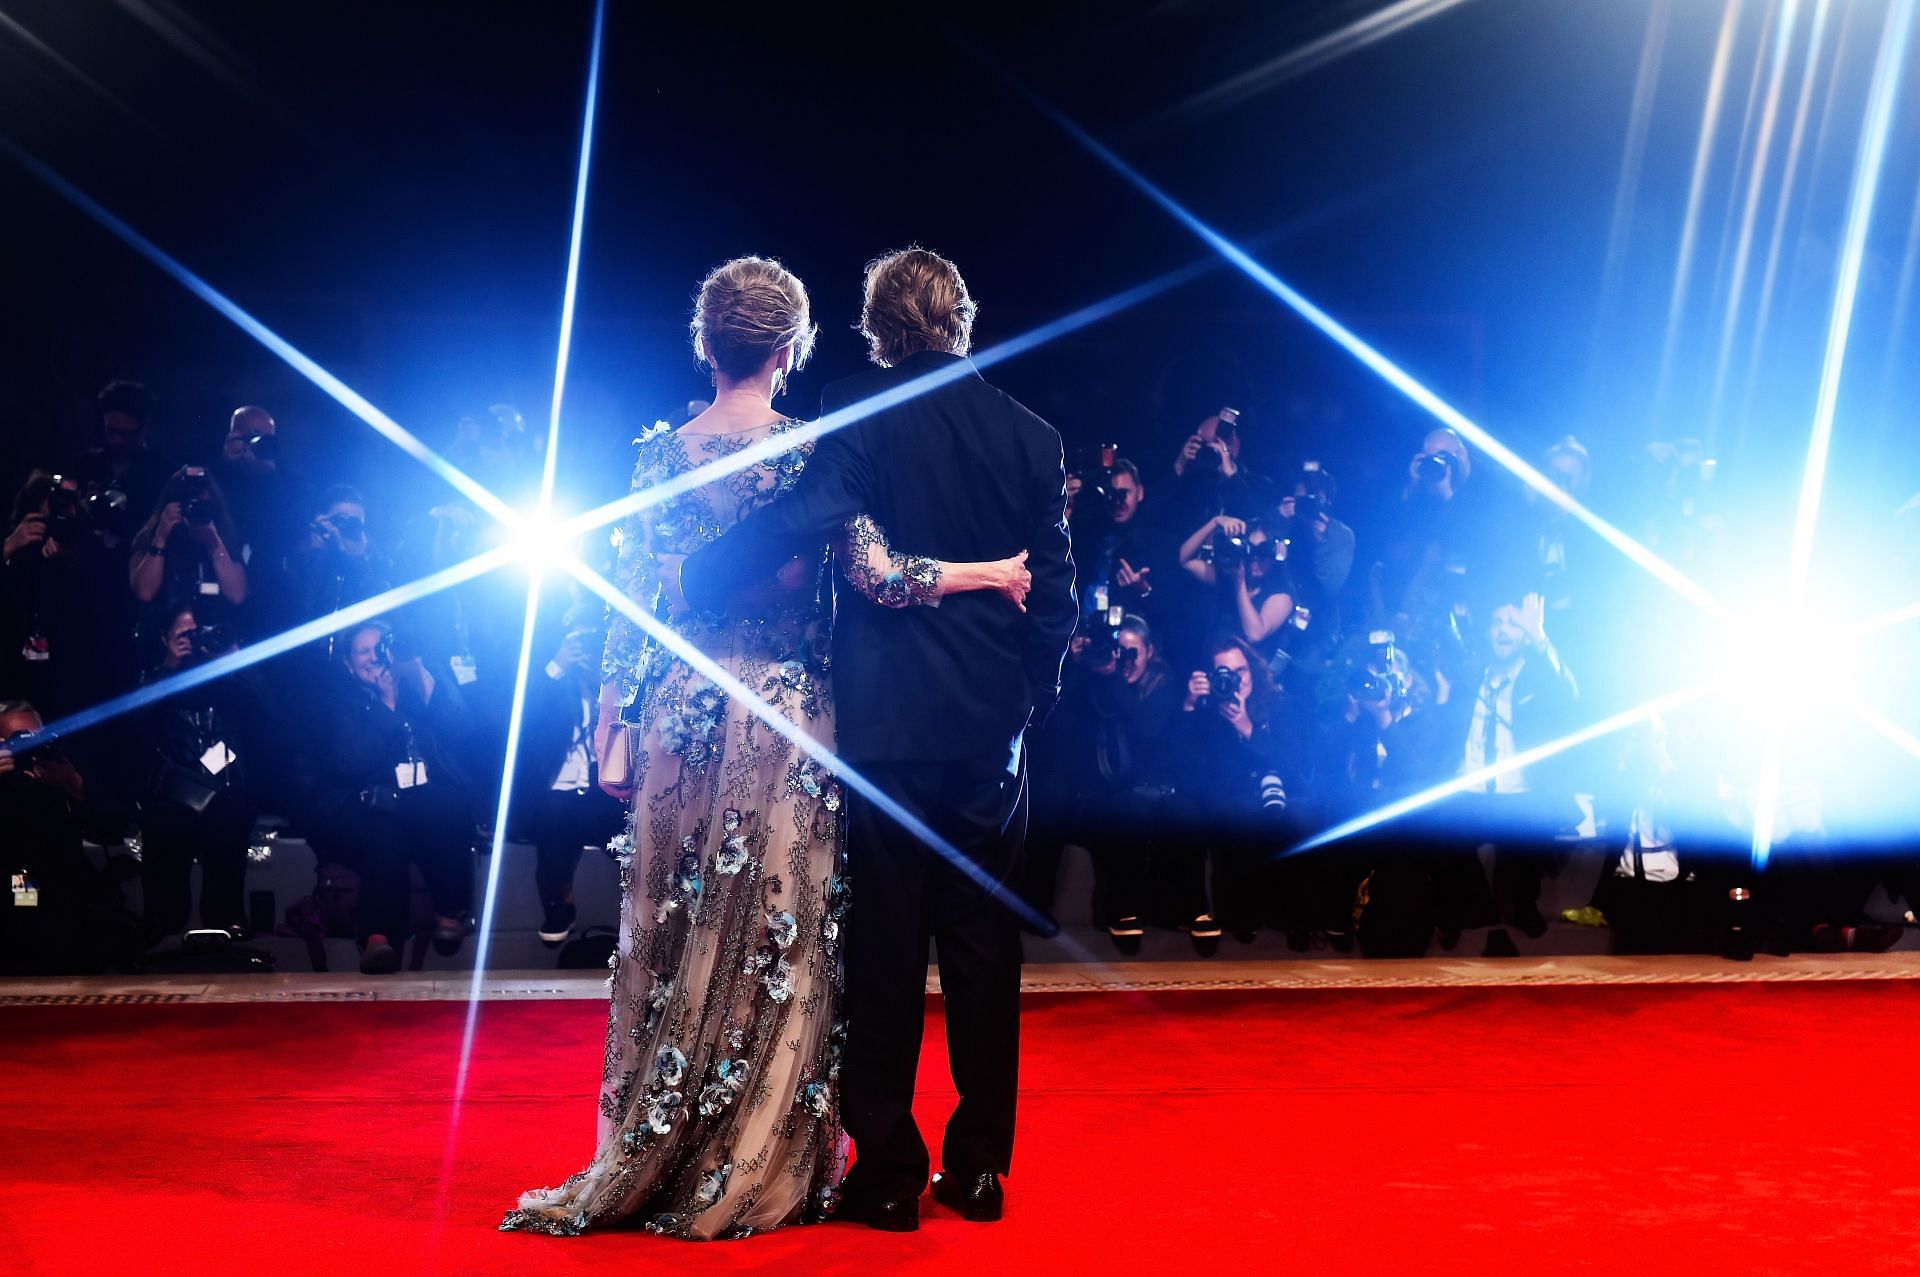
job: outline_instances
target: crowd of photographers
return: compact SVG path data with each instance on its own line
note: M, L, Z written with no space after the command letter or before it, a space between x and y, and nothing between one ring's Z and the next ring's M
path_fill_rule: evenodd
M1614 951L1882 950L1899 941L1901 927L1867 919L1873 889L1912 905L1904 862L1831 858L1816 799L1782 827L1771 870L1756 875L1749 854L1751 810L1726 741L1684 715L1663 716L1580 749L1542 749L1620 707L1617 680L1631 650L1660 640L1658 629L1635 624L1627 584L1554 495L1592 500L1593 458L1569 435L1531 459L1536 485L1476 472L1474 453L1452 429L1432 429L1414 452L1374 468L1391 486L1349 503L1329 469L1309 457L1272 476L1249 465L1237 412L1227 408L1201 422L1170 457L1136 461L1097 447L1070 464L1070 514L1083 609L1058 708L1034 741L1034 808L1026 891L1043 904L1059 889L1062 848L1081 845L1093 856L1095 921L1129 951L1152 929L1184 929L1207 951L1225 934L1283 933L1292 947L1414 957L1484 928L1484 953L1507 956L1557 922L1609 928ZM1725 536L1708 500L1715 464L1691 441L1637 453L1618 505L1638 534L1697 571ZM1543 882L1580 860L1597 887L1543 912ZM1409 818L1372 823L1371 815L1418 798ZM1318 844L1315 834L1350 823L1342 837Z
M1102 446L1071 457L1069 514L1083 613L1055 711L1032 736L1032 805L1024 894L1053 907L1068 845L1092 855L1095 923L1129 951L1153 929L1185 930L1205 951L1227 934L1279 931L1293 948L1413 957L1483 928L1488 955L1510 954L1556 919L1610 927L1615 950L1880 949L1902 934L1864 914L1874 888L1911 904L1907 861L1841 865L1823 856L1820 817L1783 820L1774 868L1756 876L1738 828L1701 829L1694 813L1729 784L1713 735L1688 718L1655 719L1592 749L1529 754L1608 711L1607 672L1620 666L1609 559L1542 488L1588 497L1593 459L1569 436L1536 456L1537 486L1497 482L1454 431L1436 428L1356 500L1313 458L1264 475L1250 463L1237 413L1222 408L1162 457L1136 462ZM372 513L355 488L294 471L271 413L245 404L183 464L149 444L156 400L143 386L117 381L100 392L96 446L33 470L14 497L0 567L0 815L13 893L0 902L0 971L134 967L183 934L214 950L266 929L355 938L365 972L397 970L408 942L454 955L474 929L474 849L489 846L524 610L512 587L484 577L397 607L379 596L487 549L490 522L462 503ZM591 741L603 608L580 594L552 599L538 629L508 836L535 845L540 938L555 948L579 931L572 884L583 849L607 843L622 813L598 788ZM1680 562L1710 551L1712 460L1687 442L1648 449L1634 481L1634 531ZM511 494L538 480L540 438L503 404L460 424L447 456L494 491ZM265 821L305 837L319 865L314 892L276 917L244 888ZM1543 881L1581 854L1600 862L1599 885L1574 908L1542 910ZM1311 837L1440 784L1453 790L1418 820L1365 825L1319 845ZM222 658L267 639L277 654L226 673ZM89 714L131 695L138 707L85 731ZM125 878L139 879L140 916L125 911ZM81 853L84 840L113 850L104 866Z
M278 425L266 409L246 404L182 463L151 446L156 399L143 385L117 381L100 392L97 446L32 470L14 498L0 568L0 813L12 893L0 903L0 970L78 970L134 967L187 941L204 963L268 928L305 934L317 955L327 934L353 936L367 973L397 970L409 940L454 955L473 931L474 846L488 846L523 608L482 580L397 608L381 594L482 550L482 521L462 504L374 514L353 486L305 477L285 463ZM538 844L543 936L557 945L573 928L572 877L582 849L616 832L620 812L597 791L588 742L597 684L599 609L574 601L539 627L545 667L525 716L515 836ZM510 407L463 421L449 451L505 492L539 468L538 446ZM249 857L267 851L262 832L285 828L306 838L320 867L314 892L277 917L244 889ZM279 654L226 671L221 662L245 644L273 639ZM133 708L88 732L85 716L126 696ZM81 853L84 840L110 848L105 866ZM124 907L126 878L138 878L138 914Z

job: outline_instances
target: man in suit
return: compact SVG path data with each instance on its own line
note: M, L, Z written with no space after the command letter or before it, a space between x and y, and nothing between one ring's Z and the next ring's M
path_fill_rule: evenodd
M1446 738L1456 743L1455 772L1466 775L1503 764L1562 735L1578 695L1577 683L1545 634L1545 598L1537 593L1501 603L1491 614L1488 632L1489 660L1476 687L1453 686L1447 702L1452 726ZM1473 843L1493 843L1492 900L1498 919L1536 938L1547 928L1537 906L1546 856L1542 849L1559 829L1577 821L1570 788L1557 781L1550 763L1543 761L1527 767L1510 767L1454 798L1449 813L1451 827L1465 832ZM1475 881L1459 883L1460 892L1450 901L1442 891L1441 924L1444 933L1474 923L1469 895L1485 891L1470 853L1453 866ZM1498 956L1511 939L1489 937L1489 956Z
M868 267L861 326L878 369L828 386L822 412L849 407L931 375L939 385L867 415L820 440L794 492L750 517L680 566L678 602L702 611L767 578L792 555L826 540L858 512L869 512L898 550L953 561L996 559L1027 550L1033 581L1026 612L987 592L951 595L935 607L880 607L836 580L833 661L839 755L1003 887L1014 880L1026 822L1025 731L1058 697L1061 663L1076 620L1061 441L1050 425L980 378L966 361L975 307L955 266L930 251L910 249L882 256ZM972 1220L998 1219L1014 1135L1018 1059L1019 921L1006 905L874 806L857 798L850 803L848 857L854 914L848 937L843 1116L860 1158L844 1192L838 1216L897 1231L914 1229L931 1162L910 1110L922 1029L929 939L938 955L958 1105L947 1127L935 1198Z

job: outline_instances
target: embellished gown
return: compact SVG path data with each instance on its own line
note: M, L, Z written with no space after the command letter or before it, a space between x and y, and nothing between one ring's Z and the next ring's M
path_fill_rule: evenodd
M592 1162L563 1184L526 1193L500 1226L567 1236L622 1223L688 1239L735 1238L820 1216L842 1177L846 1143L838 1116L842 928L848 904L843 793L832 774L616 611L611 619L604 675L624 688L638 741L629 828L610 848L620 860L622 903ZM818 741L833 743L826 616L817 561L719 615L679 616L671 628ZM620 530L618 585L660 617L656 555L691 553L791 487L806 466L808 448L800 448L686 492L630 519ZM851 522L834 548L847 582L879 602L901 606L937 603L938 563L891 555L880 530L862 515ZM710 436L653 431L641 439L633 486L650 487L796 426L782 420L750 431Z

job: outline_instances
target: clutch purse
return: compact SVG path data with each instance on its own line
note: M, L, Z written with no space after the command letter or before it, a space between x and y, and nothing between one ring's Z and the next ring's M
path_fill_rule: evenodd
M636 786L634 767L634 752L638 744L635 726L621 719L617 719L608 727L606 741L599 760L598 782L602 791L622 800L632 799Z

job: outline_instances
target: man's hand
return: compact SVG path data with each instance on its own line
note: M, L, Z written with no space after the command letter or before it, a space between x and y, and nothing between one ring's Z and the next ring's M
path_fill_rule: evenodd
M1187 686L1184 708L1189 711L1194 709L1199 701L1209 697L1211 693L1211 681L1209 675L1202 671L1194 671L1190 676Z
M682 573L686 556L678 554L663 554L657 556L662 592L672 612L678 616L691 611L682 591Z
M152 543L153 552L164 550L172 533L184 522L184 516L179 502L170 502L162 509Z
M1223 514L1215 517L1214 521L1217 529L1229 537L1241 537L1246 534L1247 526L1244 520Z
M1217 439L1206 442L1220 455L1220 473L1222 478L1233 478L1237 472L1237 468L1227 444Z
M1150 565L1135 569L1122 557L1118 562L1118 570L1115 577L1116 587L1123 589L1138 589L1143 597L1151 591L1151 584L1147 579L1151 571Z
M36 513L26 515L4 541L4 560L11 561L17 553L38 545L44 545L48 537L46 516Z
M1517 621L1529 644L1538 649L1544 649L1548 644L1544 626L1545 600L1541 593L1531 593L1525 596L1518 611Z
M1253 732L1253 725L1240 698L1236 696L1218 700L1217 706L1220 716L1244 739L1250 739Z
M11 773L17 769L17 760L12 751L0 746L0 775L5 775Z
M63 757L52 755L35 758L29 765L28 772L37 781L60 790L77 802L84 798L84 781L71 761Z
M412 688L424 704L430 702L435 688L435 681L419 656L407 660L395 662L390 671L396 686L404 686Z
M552 659L552 663L567 671L587 668L591 659L584 642L578 633L569 633L561 642Z
M1176 458L1173 469L1176 475L1183 475L1188 465L1196 459L1206 441L1196 432L1186 440Z

